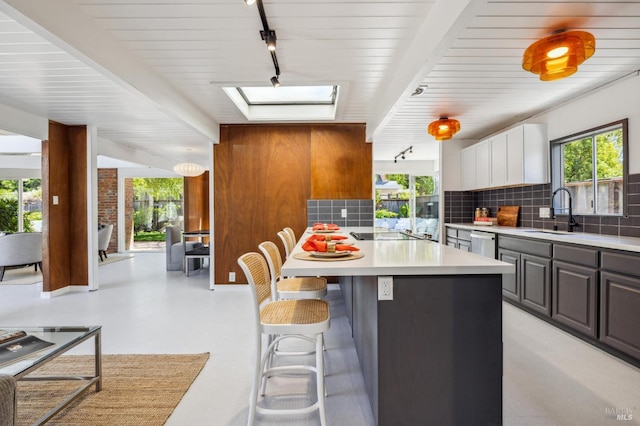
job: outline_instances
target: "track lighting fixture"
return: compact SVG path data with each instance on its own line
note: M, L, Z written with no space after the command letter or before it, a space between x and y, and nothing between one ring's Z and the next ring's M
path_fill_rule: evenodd
M267 45L267 49L273 53L276 49L276 39L277 39L275 31L271 30L267 31L269 32L262 30L264 31L260 31L261 37L266 43Z
M248 6L255 4L256 0L244 0L246 5L250 5Z
M399 157L404 160L406 158L405 155L408 151L409 154L412 154L412 146L410 146L410 147L404 150L397 154L394 158L394 163L397 163L398 156Z
M270 79L271 83L274 87L278 87L280 84L279 80L280 70L276 54L275 54L277 37L275 31L270 29L267 20L262 0L244 0L247 5L256 3L263 27L263 30L260 31L261 39L266 43L268 51L270 52L275 71L275 76Z

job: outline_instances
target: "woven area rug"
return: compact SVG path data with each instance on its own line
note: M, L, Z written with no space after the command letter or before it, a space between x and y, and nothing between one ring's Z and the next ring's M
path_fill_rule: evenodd
M79 399L73 402L49 421L47 425L83 426L112 425L132 426L145 425L163 425L173 411L208 360L209 353L190 355L103 355L103 384L102 391L95 393L95 386L88 388ZM78 387L79 382L64 382L56 381L28 382L20 381L18 385L18 426L31 425ZM61 357L40 369L35 374L53 375L58 374L70 374L87 375L93 372L93 356L77 356L72 355Z

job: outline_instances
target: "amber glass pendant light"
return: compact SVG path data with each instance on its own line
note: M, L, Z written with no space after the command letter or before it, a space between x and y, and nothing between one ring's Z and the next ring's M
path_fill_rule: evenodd
M437 140L447 140L452 138L460 129L460 122L454 119L450 119L447 117L442 117L437 120L430 123L428 127L428 133L433 136Z
M523 69L539 75L541 81L551 81L567 77L575 73L580 65L595 53L595 39L592 34L582 31L564 31L555 33L537 41L528 47L524 53L522 63Z

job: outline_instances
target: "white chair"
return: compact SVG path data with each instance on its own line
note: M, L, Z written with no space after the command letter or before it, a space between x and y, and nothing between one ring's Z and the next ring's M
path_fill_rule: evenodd
M107 251L110 241L114 224L108 224L98 230L98 250L100 258L100 262L104 260L103 257L107 258Z
M324 297L327 293L327 282L326 278L320 277L305 277L283 278L281 274L282 262L281 256L276 244L270 241L259 243L259 248L265 257L270 271L272 294L274 294L276 300L285 299L315 299Z
M272 297L270 276L266 261L259 253L251 252L243 255L237 261L247 278L252 296L256 328L255 333L255 341L256 351L254 368L255 372L251 388L248 425L253 426L257 413L265 415L297 415L309 413L318 410L321 424L326 425L324 382L323 334L330 326L329 304L323 300L287 300L273 301ZM295 372L298 370L315 372L317 401L305 407L292 409L277 409L258 406L258 390L265 391L267 378L278 374ZM285 365L273 367L271 362L277 345L284 340L294 338L313 342L315 346L315 365ZM268 345L262 357L262 335L268 335Z
M284 231L279 231L277 234L278 236L281 240L285 249L285 257L289 257L295 246L295 242L292 241L288 233Z

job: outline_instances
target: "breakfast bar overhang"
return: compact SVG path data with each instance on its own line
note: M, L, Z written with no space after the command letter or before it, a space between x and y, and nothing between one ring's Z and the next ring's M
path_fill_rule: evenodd
M314 261L295 259L294 255L302 250L299 243L284 264L282 271L285 276L335 276L339 279L366 387L377 425L502 425L502 304L501 290L502 274L515 272L513 265L451 248L432 241L420 240L378 240L356 242L364 258L339 261ZM392 300L378 300L378 277L393 277Z

